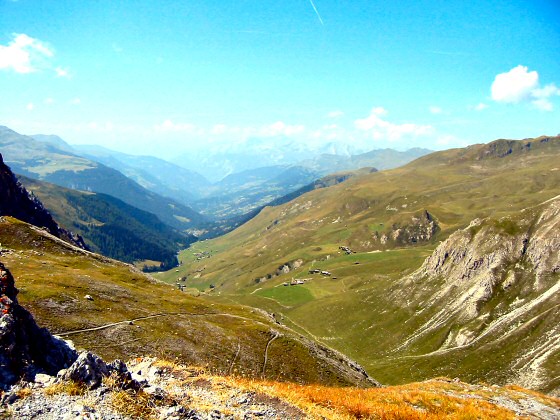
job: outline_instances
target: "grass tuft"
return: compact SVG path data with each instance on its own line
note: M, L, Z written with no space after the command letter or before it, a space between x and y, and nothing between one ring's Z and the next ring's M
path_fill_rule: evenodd
M87 387L83 384L77 382L71 381L66 381L64 382L60 382L49 386L45 388L44 393L49 396L52 396L60 394L66 394L72 396L81 396L85 395L87 391Z

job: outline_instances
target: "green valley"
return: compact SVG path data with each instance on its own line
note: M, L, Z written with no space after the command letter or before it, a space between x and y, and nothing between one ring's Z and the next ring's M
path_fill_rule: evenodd
M476 255L463 275L476 277L473 284L457 281L436 303L428 300L460 274L454 273L447 279L436 272L425 274L425 280L420 281L420 269L458 232L481 232L481 243L485 243L496 235L515 238L514 244L539 240L532 237L539 215L551 210L539 205L557 196L560 190L559 152L560 137L543 137L518 141L499 140L488 144L434 153L419 159L401 168L359 176L335 186L310 192L282 206L265 208L257 217L224 237L197 243L179 255L183 265L176 271L164 273L158 276L171 283L182 281L187 289L212 301L241 303L262 308L275 314L277 320L356 359L376 378L386 383L400 383L439 375L456 376L470 380L490 380L503 383L513 380L548 391L557 389L555 363L558 352L542 354L541 381L506 374L529 355L534 349L517 345L522 326L514 323L515 302L538 301L538 305L527 309L523 318L533 318L534 336L527 337L536 347L551 348L546 342L547 334L558 337L551 327L557 313L557 295L552 292L559 278L554 264L547 266L547 283L534 282L538 267L523 254L505 251L510 257L499 260L485 275L475 261L486 261L493 251L480 246L474 250L465 245L464 255ZM469 293L480 297L469 317L456 311L436 323L436 315L467 300ZM549 232L547 237L552 257L557 254L558 238ZM486 329L498 324L515 332L485 333ZM503 286L509 275L519 280L520 289ZM432 318L438 327L424 334L422 329ZM515 264L527 265L525 275L510 270ZM401 345L409 337L411 346ZM522 217L523 224L512 221Z

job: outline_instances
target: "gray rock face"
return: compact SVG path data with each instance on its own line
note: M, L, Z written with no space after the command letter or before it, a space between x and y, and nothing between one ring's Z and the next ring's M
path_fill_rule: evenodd
M101 358L94 354L89 352L82 352L74 363L66 370L62 376L62 379L71 380L87 385L91 389L98 387L102 382L103 377L108 376L110 372L108 366Z
M0 262L0 389L7 389L20 379L32 380L36 373L45 373L52 376L56 375L59 370L70 366L77 357L77 353L68 343L61 339L53 336L45 329L39 327L30 313L18 304L17 297L17 291L12 275L4 265Z
M438 246L417 271L404 279L400 289L394 291L394 300L414 302L418 308L409 321L418 325L396 350L403 350L419 346L435 335L445 333L442 340L427 354L441 356L455 352L465 354L475 354L485 348L508 349L500 361L511 373L507 379L525 387L557 392L558 359L560 354L560 325L558 321L560 310L560 195L539 205L505 217L473 220L469 226L456 232ZM537 320L541 328L535 327Z

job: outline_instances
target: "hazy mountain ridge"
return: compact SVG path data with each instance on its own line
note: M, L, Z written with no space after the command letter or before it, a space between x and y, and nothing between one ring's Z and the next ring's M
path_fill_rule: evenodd
M149 156L138 156L121 153L97 146L73 146L79 154L118 170L144 187L155 192L174 199L184 204L188 205L205 194L207 189L211 184L202 175L161 159Z
M15 172L33 178L48 181L68 188L99 192L114 196L131 205L155 214L165 223L180 230L185 230L206 219L190 208L171 199L163 197L146 189L114 169L56 148L52 145L35 140L30 137L21 135L5 127L0 127L0 149L4 154L5 159Z
M238 145L215 148L210 146L202 152L195 152L176 160L177 165L153 157L129 155L97 146L71 146L56 136L35 135L38 139L118 170L151 191L176 200L195 209L210 218L218 221L218 225L236 225L238 220L244 220L258 208L308 185L329 174L369 167L384 169L400 166L430 151L417 148L402 152L390 149L373 150L366 153L352 155L349 149L332 144L319 148L284 141L261 144L254 139L245 143L243 149ZM192 171L192 167L204 172L215 181L211 183L198 173ZM233 217L230 223L225 220ZM210 230L216 230L215 225Z

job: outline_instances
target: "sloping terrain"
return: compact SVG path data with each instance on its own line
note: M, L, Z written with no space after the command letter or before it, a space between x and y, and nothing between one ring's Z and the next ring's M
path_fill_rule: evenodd
M203 222L205 218L190 208L173 200L159 195L146 189L117 171L111 168L57 148L51 144L35 140L30 137L21 135L6 127L0 126L0 151L3 155L6 162L14 172L32 178L47 181L67 188L104 193L117 198L132 206L136 207L154 214L165 223L182 231Z
M473 319L465 320L452 311L453 305L463 308L462 295L471 293L467 282L453 277L448 279L451 292L427 307L428 297L436 296L445 281L439 276L415 283L408 280L441 243L477 218L517 234L530 234L544 208L534 207L558 195L560 188L560 137L544 137L519 141L500 140L487 144L435 153L421 158L404 167L357 177L335 186L310 192L282 206L264 209L259 216L222 238L195 244L180 256L183 262L178 274L187 278L186 285L217 301L234 301L262 308L275 313L278 320L355 358L375 377L386 383L402 383L440 375L459 376L471 381L482 380L504 383L515 381L546 391L558 390L557 375L552 367L558 357L555 330L548 331L557 315L555 289L559 274L553 272L536 287L537 268L529 265L524 279L506 294L500 284L506 280L497 276L491 289L497 296L488 298L492 303ZM533 305L514 334L508 335L494 328L473 345L468 345L486 326L513 310L517 297L524 300L521 305ZM477 245L479 253L488 252L502 240L492 239L493 231L482 229ZM428 329L426 334L414 335L440 311L444 320L435 332ZM526 214L527 222L510 225L505 216L518 220L521 210L537 208L533 219ZM524 367L523 359L533 367L526 376L508 371ZM506 273L517 257L513 254L497 269ZM466 346L448 352L437 353L448 339L449 349L461 342ZM159 276L169 282L172 272ZM509 247L503 252L508 253L517 248ZM526 264L523 256L518 264ZM525 328L535 328L528 334Z
M375 384L359 366L341 354L313 342L278 324L267 313L236 305L212 304L190 296L168 285L160 283L130 266L74 247L35 227L8 217L1 217L0 225L1 260L12 273L20 290L18 301L33 314L39 325L47 327L54 333L73 340L77 347L89 349L110 360L115 358L126 359L137 356L159 355L191 364L206 366L213 372L221 373L236 372L239 376L273 378L304 383L320 383L336 385L359 385L370 386Z
M24 177L19 177L25 186L48 207L57 221L67 228L82 236L90 249L112 258L146 267L170 268L177 265L177 251L195 240L192 235L182 234L162 222L154 215L127 204L115 198L105 194L77 191Z
M365 389L328 387L313 385L309 386L260 380L247 380L234 376L226 377L211 375L202 368L190 367L164 360L149 358L139 358L126 364L134 379L144 381L145 388L139 391L124 390L114 375L105 378L100 388L89 390L79 383L55 382L55 378L42 378L30 387L23 386L9 394L21 397L5 409L4 415L19 419L65 418L71 415L89 418L200 419L311 419L346 420L370 418L420 420L453 419L478 419L511 420L520 418L543 419L556 419L560 414L560 400L515 386L500 387L483 384L473 385L443 378L395 387Z

